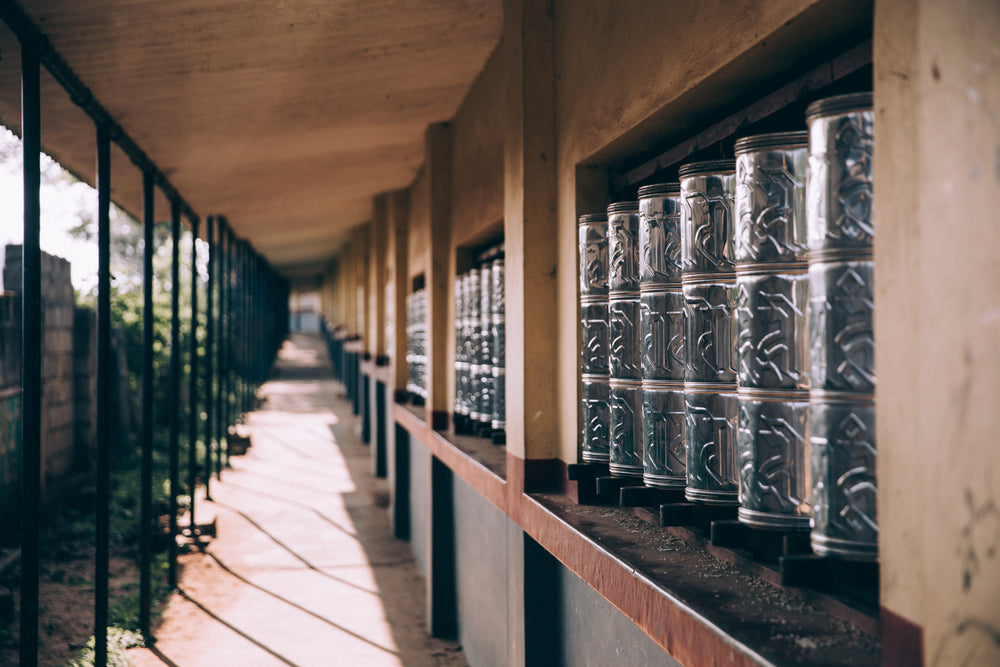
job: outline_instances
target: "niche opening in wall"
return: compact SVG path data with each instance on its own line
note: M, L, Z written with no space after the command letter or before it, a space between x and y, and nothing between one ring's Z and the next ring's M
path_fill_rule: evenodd
M491 439L496 445L505 443L506 416L505 405L505 312L504 251L502 221L482 230L476 243L456 248L456 276L453 289L455 320L455 376L452 419L456 435L471 435Z

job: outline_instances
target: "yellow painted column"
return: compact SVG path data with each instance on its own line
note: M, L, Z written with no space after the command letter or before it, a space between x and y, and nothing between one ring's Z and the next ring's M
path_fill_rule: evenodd
M428 292L428 382L427 421L436 428L445 428L451 407L451 397L448 393L449 378L453 373L448 346L449 337L453 328L453 307L452 288L453 276L449 275L451 248L451 189L452 167L452 136L449 124L436 124L429 127L426 136L426 160L425 167L428 171L429 185L428 211L430 230L429 255L426 276L426 288Z
M556 397L557 358L557 333L563 326L576 324L553 321L557 312L556 281L557 252L553 34L552 3L546 0L506 0L504 4L504 43L508 81L505 118L504 175L504 232L505 236L507 452L521 459L546 459L557 457L559 415Z
M993 0L900 0L875 3L875 248L877 408L881 602L893 622L911 625L910 639L922 637L924 662L931 665L1000 664L1000 449L996 442L1000 429L1000 227L1000 9Z

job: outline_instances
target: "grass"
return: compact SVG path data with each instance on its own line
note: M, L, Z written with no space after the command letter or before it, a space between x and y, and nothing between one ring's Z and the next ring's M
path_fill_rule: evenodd
M112 486L109 503L110 511L110 537L112 550L138 559L141 528L138 521L141 511L141 457L134 452L129 455L116 458L111 470ZM139 582L135 581L119 586L117 595L110 602L108 618L108 665L129 666L126 650L131 647L144 645L140 629L140 597ZM153 624L158 619L171 592L167 580L169 565L167 552L153 552L151 566L151 610ZM159 434L154 446L153 461L153 507L162 506L168 501L167 459L165 434ZM94 662L94 638L92 635L77 659L70 663L74 667L89 667ZM93 514L74 520L69 529L73 534L93 535ZM199 445L199 458L203 457L204 448Z

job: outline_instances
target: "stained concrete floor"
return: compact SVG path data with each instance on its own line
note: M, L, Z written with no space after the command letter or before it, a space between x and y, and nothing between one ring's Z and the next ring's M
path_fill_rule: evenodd
M333 375L324 346L317 336L293 334L283 346L271 380L260 389L263 406L248 416L252 447L210 484L211 500L196 501L197 523L217 518L218 534L201 553L185 554L178 593L172 595L157 629L154 649L133 649L128 653L136 665L218 666L297 665L466 665L458 644L427 637L424 585L408 543L392 538L387 514L388 486L371 475L370 448L359 441L358 422Z

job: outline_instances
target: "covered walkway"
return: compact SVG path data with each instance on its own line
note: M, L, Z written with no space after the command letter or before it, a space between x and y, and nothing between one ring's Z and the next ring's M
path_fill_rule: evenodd
M139 667L150 665L465 665L465 658L456 643L427 637L424 590L409 544L392 538L386 510L388 493L385 482L370 474L369 451L357 436L357 421L333 376L325 347L319 338L295 333L284 343L270 381L259 390L264 404L249 416L252 445L210 488L212 500L196 504L199 524L217 517L218 534L203 551L183 555L179 592L173 595L155 633L155 649L134 649L130 656Z

